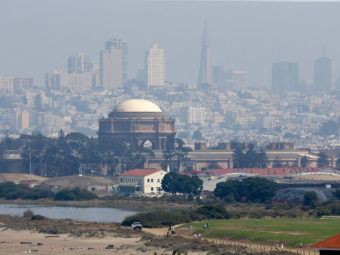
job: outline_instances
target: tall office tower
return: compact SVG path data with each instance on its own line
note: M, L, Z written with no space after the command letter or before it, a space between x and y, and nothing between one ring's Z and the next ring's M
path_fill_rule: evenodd
M201 56L199 70L198 84L213 84L213 78L212 59L212 51L210 46L209 45L208 35L207 26L207 22L205 22L204 27L202 42L201 51Z
M230 76L232 83L232 89L235 90L243 90L247 88L247 73L246 71L238 70L230 70Z
M287 92L292 91L298 91L299 89L299 64L294 62L278 62L272 64L272 89L273 93L280 95L285 95Z
M151 49L150 47L150 49L146 51L145 60L146 79L146 83L148 87L153 86L161 86L165 85L165 58L164 49L160 48L158 44L153 44Z
M60 89L61 85L61 77L62 71L56 70L51 70L50 72L46 73L45 78L45 84L46 88L55 89Z
M325 50L324 48L323 56L319 58L314 61L314 85L317 91L331 91L332 89L332 63L331 59L330 59L325 56Z
M106 42L105 50L100 51L100 83L102 87L107 90L112 90L122 86L127 80L127 53L128 51L127 42L123 41L120 39L112 39Z
M90 72L92 69L92 65L93 65L89 58L82 53L78 53L78 54L69 57L67 62L68 66L68 73L79 73Z

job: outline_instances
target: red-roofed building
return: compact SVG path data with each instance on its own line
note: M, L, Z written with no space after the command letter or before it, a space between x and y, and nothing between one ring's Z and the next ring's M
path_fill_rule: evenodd
M134 169L119 175L119 191L122 193L127 193L132 194L130 193L143 194L158 194L162 193L161 183L163 178L166 173L165 171L157 169Z
M335 235L325 240L319 242L311 246L314 248L315 248L319 249L320 253L320 255L339 255L340 253L340 234Z

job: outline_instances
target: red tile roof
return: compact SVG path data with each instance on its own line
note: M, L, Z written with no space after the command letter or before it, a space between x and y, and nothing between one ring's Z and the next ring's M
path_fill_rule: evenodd
M120 175L121 176L136 176L140 177L149 175L155 173L159 171L163 171L162 170L156 169L132 169L134 170L130 170Z
M257 175L266 176L282 176L291 174L308 173L315 172L318 170L315 168L304 168L292 167L288 167L286 168L263 168L265 169L257 168L244 168L236 169L238 168L228 169L215 169L206 171L207 173L215 175L223 175L233 173L253 174Z
M319 242L311 246L314 248L325 249L339 249L340 251L340 234L338 234L336 235L331 237L325 240Z

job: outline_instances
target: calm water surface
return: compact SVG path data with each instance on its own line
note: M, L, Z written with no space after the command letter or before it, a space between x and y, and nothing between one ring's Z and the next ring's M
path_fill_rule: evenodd
M121 223L125 217L135 214L137 212L127 210L114 208L82 207L74 207L52 206L24 205L6 204L0 204L0 214L6 214L13 215L22 216L24 212L29 209L33 211L33 213L45 216L50 218L57 219L69 219L85 221L98 222L105 222L107 223L112 222L117 223Z

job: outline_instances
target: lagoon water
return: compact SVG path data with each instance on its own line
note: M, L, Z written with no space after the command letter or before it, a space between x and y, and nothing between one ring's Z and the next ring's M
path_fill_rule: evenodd
M35 214L43 215L43 216L55 219L69 219L85 221L94 222L103 222L108 223L112 222L117 223L121 223L125 217L135 214L137 212L122 209L112 208L88 207L76 207L54 206L25 205L7 204L0 204L0 214L6 214L11 215L22 216L24 212L29 209Z

